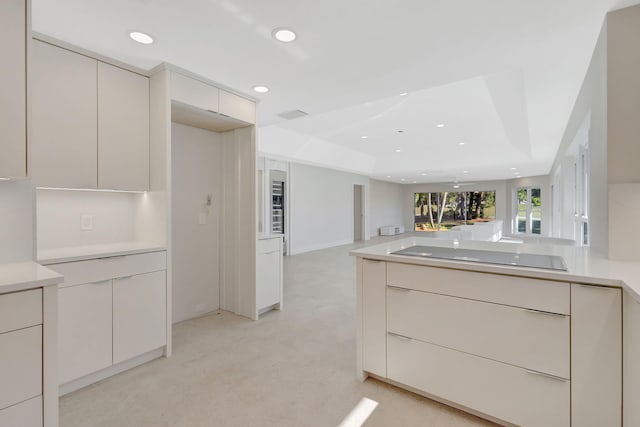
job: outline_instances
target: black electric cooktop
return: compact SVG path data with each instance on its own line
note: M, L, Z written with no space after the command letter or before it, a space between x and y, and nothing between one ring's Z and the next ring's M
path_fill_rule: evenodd
M537 268L555 270L568 271L561 256L532 254L522 253L513 253L484 250L422 246L418 245L391 253L395 255L413 256L427 258L452 260L513 266Z

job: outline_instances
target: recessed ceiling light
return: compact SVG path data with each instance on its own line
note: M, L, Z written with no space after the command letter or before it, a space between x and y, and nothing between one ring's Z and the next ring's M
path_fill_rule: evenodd
M360 139L368 139L368 136L364 135L360 137L362 138Z
M511 167L510 169L515 171L517 168L515 167Z
M418 182L417 181L413 181L414 184Z
M396 153L400 153L402 151L400 149L396 149L395 151Z
M455 184L454 183L453 188L456 189L460 188L460 185L459 184Z
M286 28L277 28L273 30L272 34L275 39L281 42L286 43L292 42L296 39L297 35L296 34L293 30Z
M405 178L401 178L401 181L405 181Z
M421 173L422 176L426 176L428 174L426 173Z
M153 37L145 33L136 31L133 31L129 33L129 37L135 41L140 43L143 44L152 44L154 41Z
M467 174L470 172L466 170L462 172L464 173L462 174Z
M400 93L399 96L405 96L409 94L406 92L402 92L404 93Z
M441 123L440 123L436 125L437 128L441 128L445 127L445 124Z
M458 145L460 146L464 146L465 144L465 142L459 142Z
M253 90L258 93L265 93L269 92L269 88L265 86L261 86L259 85L253 87Z
M386 176L387 178L391 178L391 176Z

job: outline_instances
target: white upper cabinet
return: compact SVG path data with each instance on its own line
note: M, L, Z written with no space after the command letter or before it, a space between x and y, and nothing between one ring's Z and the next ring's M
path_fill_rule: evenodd
M78 188L91 188L144 191L149 189L149 78L41 41L33 40L33 45L31 112L31 149L30 174L36 186L43 187Z
M31 149L30 174L35 186L74 188L97 188L97 61L92 59L46 43L34 40L32 45L31 90Z
M27 30L26 23L27 9L25 0L1 0L0 5L0 51L4 57L0 69L0 177L26 177L26 38Z
M149 189L149 79L145 77L99 61L98 66L98 187L106 189L133 190L143 191Z
M196 107L208 111L216 113L219 111L219 89L200 81L172 71L171 76L171 89L172 99L181 103Z
M220 89L219 100L219 113L232 118L238 119L251 124L255 124L256 120L256 109L255 102L248 99Z

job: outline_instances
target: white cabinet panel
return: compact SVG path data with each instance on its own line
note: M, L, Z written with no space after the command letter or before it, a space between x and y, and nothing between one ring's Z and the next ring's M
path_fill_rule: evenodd
M42 397L38 396L0 411L0 427L43 427L43 406Z
M111 279L103 282L86 284L59 289L58 297L59 303L59 341L58 345L59 359L59 383L63 384L112 365L112 288Z
M386 262L364 259L363 263L362 286L362 304L363 327L362 338L363 352L362 356L363 370L383 377L387 377L387 370L386 347L387 343L386 324Z
M113 280L113 362L118 363L166 345L166 271L155 272L117 279Z
M132 190L144 191L149 189L149 78L137 74L99 61L98 69L98 187L105 189Z
M256 304L258 311L276 304L281 303L282 295L282 252L280 239L270 239L266 240L257 240L256 270Z
M198 80L188 77L176 72L171 72L171 99L176 101L208 111L217 113L219 110L219 89Z
M571 284L572 313L572 321L571 335L572 347L572 417L574 425L582 427L617 426L621 425L622 396L622 332L621 289Z
M0 50L3 56L2 65L0 71L0 177L26 177L26 50L27 30L26 26L27 2L23 0L1 0L0 5Z
M36 186L73 188L97 188L97 61L33 39L32 50L31 87L31 126L30 153L31 177Z
M388 284L393 286L402 287L429 292L503 304L562 314L570 314L570 287L568 283L502 275L450 269L392 263L388 264Z
M570 381L535 374L524 369L415 340L408 340L389 334L388 343L388 378L394 380L463 406L514 424L530 427L548 427L559 426L568 427L570 423Z
M64 275L64 283L59 286L64 287L106 280L114 278L162 270L166 269L166 251L154 252L122 256L108 257L82 261L48 265L47 267L63 275Z
M637 362L640 361L640 303L626 292L623 292L623 369L624 381L623 402L640 402L640 364ZM634 404L625 404L623 407L623 426L640 426L640 405Z
M42 323L42 289L35 289L31 290L0 295L0 333L1 333L37 325Z
M248 99L220 89L219 94L219 113L237 119L238 119L250 124L255 124L256 120L256 106L254 101Z
M0 410L7 407L42 394L42 325L0 334Z
M549 314L520 308L429 293L389 287L387 293L387 331L499 361L569 379L570 375L570 316Z

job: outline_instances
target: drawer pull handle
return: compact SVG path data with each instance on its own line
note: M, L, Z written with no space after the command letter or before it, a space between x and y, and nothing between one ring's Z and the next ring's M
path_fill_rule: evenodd
M537 314L545 315L563 318L567 317L568 316L563 314L550 312L537 310L532 309L525 309L526 312Z
M524 370L529 374L530 374L544 377L558 381L565 382L569 381L568 380L564 378L549 374L531 370Z
M132 278L135 275L127 275L129 276L118 277L115 279L119 280L123 280Z
M399 339L406 341L412 341L413 339L409 337L402 335L390 332L388 332L388 334Z
M388 288L392 290L402 291L407 292L411 292L411 289L395 286L391 285L387 285Z
M614 290L619 289L619 288L607 286L591 285L583 284L578 284L580 287L585 288L591 289L593 290L610 291Z
M110 256L99 258L97 258L98 260L103 261L107 261L121 259L128 257L125 255L121 255L119 256Z
M111 282L111 279L107 279L105 280L94 282L91 283L94 285L99 285L106 284Z

